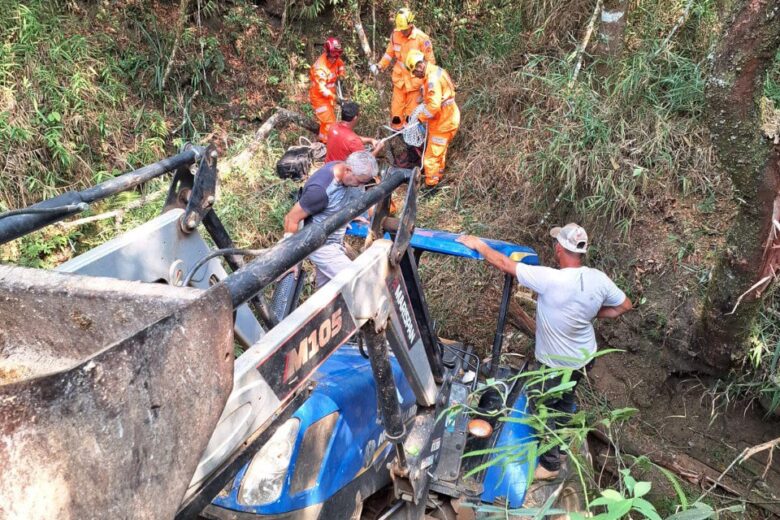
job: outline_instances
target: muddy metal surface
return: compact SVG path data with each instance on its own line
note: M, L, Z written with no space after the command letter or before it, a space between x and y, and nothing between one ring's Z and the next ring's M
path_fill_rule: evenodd
M232 388L232 309L227 291L212 290L205 294L196 290L0 266L0 468L0 518L172 518Z

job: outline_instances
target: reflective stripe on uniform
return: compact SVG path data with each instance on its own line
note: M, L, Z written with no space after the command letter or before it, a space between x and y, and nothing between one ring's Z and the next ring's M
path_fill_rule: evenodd
M328 110L329 107L326 104L315 109L315 113L322 113Z
M422 112L427 118L433 118L433 114L428 110L426 106L424 106Z
M382 59L385 60L390 61L392 60L392 56L388 55L390 54L385 53Z
M441 106L444 107L454 104L455 101L454 98L449 98L441 103Z
M442 145L446 145L447 143L447 139L443 137L437 136L432 136L431 138L431 142L435 144Z
M402 45L394 45L394 51L399 52L400 52L402 47L400 46Z

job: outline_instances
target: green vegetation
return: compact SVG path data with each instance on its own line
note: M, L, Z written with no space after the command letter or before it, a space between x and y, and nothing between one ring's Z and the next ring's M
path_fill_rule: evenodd
M535 388L527 394L538 401L535 413L518 417L500 416L500 422L513 422L527 425L541 442L482 449L467 453L465 458L491 454L490 460L469 470L469 474L475 474L495 465L506 467L511 464L525 466L531 475L538 455L556 447L565 455L569 476L562 489L571 489L574 500L569 500L569 506L575 506L579 512L571 514L571 518L578 519L589 517L605 520L615 520L631 515L652 520L660 520L662 514L676 520L717 518L717 512L739 512L745 509L740 504L717 511L705 501L706 494L696 495L690 501L681 481L665 468L655 465L646 457L630 457L615 451L609 451L609 473L617 478L610 479L603 474L595 473L590 458L595 455L593 448L587 445L595 439L590 433L598 431L610 438L639 412L635 408L612 409L605 405L590 402L588 407L569 413L548 409L544 402L559 398L562 393L575 385L571 380L572 369L541 368L523 372L517 379L528 388ZM531 481L524 508L508 511L511 515L526 516L560 515L564 512L554 507L555 496L542 503L537 502L545 496L544 486L535 486ZM671 485L673 496L659 502L665 505L660 509L650 501L652 482L636 479L636 474L649 475L654 472L657 477ZM495 414L501 415L506 411L509 397L505 385L491 385L489 380L488 386L472 395L469 402L477 403L484 392L497 392L505 407ZM465 405L456 409L476 416L485 416L478 408ZM503 509L485 505L478 510L485 512L504 513ZM551 388L543 382L553 380L562 382ZM557 421L562 427L550 428L548 420ZM597 353L599 357L616 352L610 349ZM580 385L588 385L584 379ZM543 491L537 496L537 488Z
M729 183L718 176L703 119L707 57L717 25L714 0L697 0L679 28L678 22L687 2L656 0L631 4L622 54L607 57L593 41L586 51L578 78L573 80L577 48L594 1L426 0L417 3L418 25L434 38L437 59L456 80L463 124L451 149L444 188L420 204L418 224L534 245L549 264L547 229L550 224L578 220L595 238L589 263L606 269L640 307L631 326L643 333L616 338L617 348L649 340L654 351L685 350L688 329L682 311L694 316L734 204ZM95 3L0 0L0 211L25 205L60 192L90 185L169 155L186 141L217 143L223 165L247 144L248 137L276 105L313 115L306 96L308 64L316 56L323 33L339 35L345 44L348 67L347 95L363 106L359 132L374 136L385 121L390 86L387 75L371 80L351 26L353 2L326 0L291 4L284 29L250 0L192 2L181 32L177 33L177 5L141 0ZM249 163L221 173L217 210L239 246L263 247L277 240L296 184L276 178L273 166L285 148L307 133L290 128L276 130ZM485 266L427 257L420 270L441 335L467 339L484 353L492 338L495 323L491 295L501 281ZM654 519L646 504L648 460L619 459L618 478L605 487L582 469L588 465L577 457L577 446L596 425L609 429L629 419L634 408L605 406L573 414L569 427L546 434L573 456L581 484L592 494L591 511L599 518L616 518L622 510ZM159 196L123 215L72 228L54 226L0 247L0 260L47 269L158 214L163 201ZM743 369L710 386L717 412L741 397L756 398L770 411L780 406L780 297L768 298ZM655 514L672 514L679 505L692 519L714 516L714 508L691 498L671 475L658 469L674 488L674 499ZM166 189L167 178L95 206L86 216L119 209ZM376 27L364 6L363 23L378 56L387 40L389 4L376 4ZM780 53L765 81L765 96L780 107ZM528 349L528 340L508 334L506 345L513 351ZM676 332L672 348L665 341ZM657 357L642 359L651 366Z
M713 413L720 413L737 400L744 399L758 402L768 416L780 414L780 336L780 298L776 291L762 302L762 308L754 325L750 343L751 347L740 370L734 370L729 377L717 381L710 390L713 406Z

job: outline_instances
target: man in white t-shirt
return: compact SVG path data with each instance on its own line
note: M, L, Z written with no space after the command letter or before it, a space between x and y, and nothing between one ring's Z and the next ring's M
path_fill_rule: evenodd
M479 238L467 235L459 237L458 241L481 254L487 262L504 272L516 276L520 284L538 293L536 320L535 356L538 364L555 369L575 369L568 380L576 382L584 375L582 369L593 359L597 346L592 320L596 318L616 318L632 308L632 303L607 275L600 271L582 265L588 244L588 238L584 228L572 223L553 228L549 234L555 239L554 252L559 269L518 263L491 248ZM534 478L545 480L557 478L560 468L560 452L557 446L540 455ZM551 399L547 398L544 403L551 411L571 412L574 408L574 387ZM544 380L544 387L553 388L559 385L566 374ZM529 406L535 407L533 396L529 395ZM555 423L551 421L549 428L555 428Z

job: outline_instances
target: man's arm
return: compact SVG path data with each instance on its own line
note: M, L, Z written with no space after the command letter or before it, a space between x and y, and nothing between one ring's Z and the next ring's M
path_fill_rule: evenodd
M517 270L517 262L513 261L508 257L493 249L477 237L469 235L464 235L457 238L458 242L476 251L484 257L487 262L507 274L516 276Z
M442 95L441 83L440 79L433 79L429 80L427 77L423 80L428 82L427 88L424 91L424 108L418 116L418 120L423 123L433 118L441 111Z
M310 215L301 207L300 203L296 203L284 217L284 233L296 233L300 227L300 222Z
M616 318L628 311L630 311L633 307L632 303L627 296L620 305L614 306L604 306L599 310L597 314L597 318L607 318L609 319Z
M371 145L371 152L374 157L378 157L380 153L383 149L385 143L379 140L373 138L367 137L360 137L361 141L364 145Z
M377 65L378 65L379 70L383 71L390 65L393 60L395 56L394 43L392 36L387 46L386 51Z
M316 83L319 91L322 96L328 99L336 97L334 93L327 87L327 72L320 69L316 70Z

